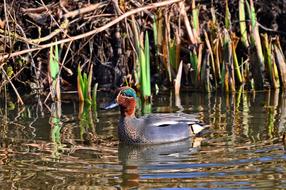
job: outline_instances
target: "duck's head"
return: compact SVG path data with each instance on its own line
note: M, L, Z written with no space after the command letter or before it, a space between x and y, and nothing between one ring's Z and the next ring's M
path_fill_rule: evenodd
M121 87L117 96L116 101L120 107L121 113L122 114L124 114L124 116L133 116L135 112L136 104L136 94L135 90L129 87Z

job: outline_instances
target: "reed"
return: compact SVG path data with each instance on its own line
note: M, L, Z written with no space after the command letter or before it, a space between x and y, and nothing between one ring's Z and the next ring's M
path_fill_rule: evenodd
M197 44L197 40L194 35L193 30L188 17L186 10L185 4L184 2L180 2L179 5L180 14L183 18L186 29L186 30L188 34L189 39L192 44Z
M175 81L175 95L179 95L180 91L181 82L182 74L183 63L181 60L178 70L177 75Z
M158 22L156 18L156 16L154 16L153 19L152 27L153 33L154 42L155 54L155 64L158 72L161 73L160 63L159 58L159 47L158 43L159 45L158 38L158 31L157 22Z
M273 55L275 55L274 51L272 54L272 40L269 40L267 33L262 35L263 43L263 47L265 59L266 71L268 77L270 82L271 87L275 89L279 88L280 86L279 76L277 66L276 67L276 62Z
M217 21L215 8L212 5L211 10L212 19L208 24L210 29L209 32L209 39L211 46L214 58L215 70L214 70L217 82L218 84L220 80L221 82L222 73L221 75L222 69L221 64L222 44L220 29L219 23ZM207 37L206 39L208 39Z
M56 45L50 47L49 56L49 67L48 65L49 70L49 74L50 88L51 96L54 101L59 101L61 100L60 81L60 72L59 59L59 55L58 46Z
M92 104L91 89L92 76L93 70L93 65L91 65L88 76L86 73L82 73L80 65L78 65L77 72L77 85L79 101L87 103L89 105L91 105Z
M143 36L143 32L139 32L138 26L134 17L132 17L132 27L134 38L136 49L137 56L137 60L136 61L139 66L137 66L136 70L136 74L137 84L139 80L139 84L141 93L143 99L148 100L151 96L151 83L150 62L150 44L149 39L148 32L145 33L145 39Z
M198 43L200 40L200 33L199 18L199 7L196 6L195 1L196 0L192 0L192 21L193 31L194 37Z
M144 44L137 44L137 52L139 56L140 72L140 86L141 94L143 99L147 99L151 96L151 92L150 69L150 57L149 38L147 33L146 32L145 39L145 49L143 45Z
M231 42L232 44L231 39L229 35L229 33L225 28L223 38L223 70L222 74L224 74L224 76L222 76L222 78L224 82L224 87L226 91L227 92L231 91L235 91L235 83L233 61L232 47Z
M276 37L273 42L273 49L275 60L275 61L277 65L279 76L281 87L284 89L286 89L286 64L285 57L282 50L279 39L280 38Z
M202 63L202 67L201 76L203 88L204 91L209 92L211 91L210 74L210 53L207 49Z
M98 84L97 82L94 86L94 87L92 91L92 104L94 108L94 110L96 110L97 102L97 94Z
M141 68L142 80L146 80L143 82L142 83L142 92L144 99L149 99L147 98L151 97L151 79L150 62L150 46L148 32L146 32L145 35L145 45L144 49L145 63L141 62L140 61Z
M245 8L244 3L245 5L245 0L239 0L239 22L240 28L241 40L244 46L244 47L248 48L249 47L248 36L246 24L245 12Z
M190 62L193 70L193 74L194 74L192 78L193 83L196 84L198 79L198 73L199 75L198 68L198 57L196 52L194 48L191 52L190 50Z
M230 33L232 34L231 39L232 39L231 46L233 58L233 62L235 71L235 75L237 80L236 80L238 84L242 84L244 80L242 77L242 76L239 64L237 57L237 55L236 51L237 45L239 40L234 33Z
M263 89L265 79L263 74L265 69L264 62L264 56L262 50L261 41L259 31L256 14L254 6L253 0L250 0L249 4L247 0L246 3L251 24L250 25L250 42L251 46L250 57L250 63L252 66L252 70L254 81L255 88L259 90L259 89Z
M229 0L226 0L225 7L225 27L227 30L231 30L231 15L229 10L228 1Z
M169 78L169 82L171 83L173 79L173 75L171 63L171 58L170 46L171 40L172 42L170 35L170 17L169 13L165 11L164 15L165 27L164 27L165 29L162 47L163 49L164 64L166 69L168 73Z
M49 119L49 123L51 127L50 135L51 139L52 142L54 143L53 146L52 156L57 159L60 155L60 149L62 149L61 138L62 134L61 131L62 127L61 116L62 115L61 102L59 101L55 102L53 102L51 106L51 115Z
M96 111L94 112L92 111L92 107L89 103L89 105L85 105L84 102L80 102L79 107L78 117L79 119L79 126L80 132L79 130L80 138L83 142L87 144L91 144L96 138L95 125L93 118L93 113L96 113Z
M216 68L215 65L215 61L213 51L210 40L209 41L208 33L205 31L204 30L205 42L207 47L207 51L209 52L211 60L211 67L214 78L215 86L216 89L218 85L218 71L216 71L220 69L218 68Z
M169 59L168 57L169 61L170 65L171 65L173 70L176 70L177 69L176 56L176 40L172 39L171 39L169 43L169 48L168 46L169 50Z
M177 0L157 2L153 1L132 2L133 6L127 6L128 1L124 0L117 3L106 3L93 5L92 8L83 7L79 9L84 18L84 24L80 18L68 23L69 27L57 28L46 36L37 39L36 36L25 35L23 31L35 30L31 28L24 28L22 33L12 28L11 21L6 21L7 26L3 26L0 31L2 38L13 43L0 45L0 49L5 53L0 58L0 70L2 74L3 88L7 83L17 92L13 86L15 80L21 81L21 74L27 75L22 67L31 67L32 75L36 72L37 88L45 87L46 82L38 82L47 75L39 62L35 62L42 53L33 55L34 51L50 48L48 70L50 93L54 102L61 99L60 84L61 73L67 71L76 72L72 62L85 63L89 57L89 65L99 65L112 60L111 73L114 68L122 70L122 82L128 75L129 83L140 89L142 98L147 100L151 95L151 67L155 79L160 78L155 84L172 88L178 86L178 77L180 66L180 62L183 61L182 80L192 88L208 91L215 89L222 89L228 92L233 91L244 83L246 88L263 89L269 80L271 88L286 88L285 69L285 60L282 49L277 40L273 39L273 34L267 31L268 35L261 35L257 18L255 0L240 0L235 3L229 0L208 2L191 0L190 2ZM91 104L95 104L91 87L92 71L87 74L82 73L79 66L78 71L78 92L79 100ZM28 60L26 65L21 65L10 59L16 56L21 60ZM74 10L64 16L68 18L79 16L78 11ZM94 26L94 31L84 27L79 31L75 25L80 26ZM60 46L62 51L66 53L60 65L61 56L59 52ZM62 31L70 35L69 38L63 38ZM111 83L112 77L100 76L104 78ZM104 15L104 17L94 16L96 12ZM49 41L56 38L60 39L54 43ZM232 5L237 5L238 10L232 9ZM116 45L111 42L114 36L116 40ZM238 21L233 19L234 15L238 15ZM17 28L23 27L19 21ZM74 41L67 46L62 44ZM18 50L23 47L28 47L26 50ZM66 59L67 55L72 55L70 59ZM59 25L66 25L67 20ZM52 30L46 27L45 32ZM5 30L8 25L11 30ZM98 81L104 81L95 76ZM11 14L11 18L18 17ZM33 44L33 49L28 46ZM95 59L96 63L91 64ZM117 31L114 35L112 31ZM86 37L91 37L89 41ZM111 51L106 51L109 47ZM23 54L28 54L25 58ZM83 40L78 43L79 39Z

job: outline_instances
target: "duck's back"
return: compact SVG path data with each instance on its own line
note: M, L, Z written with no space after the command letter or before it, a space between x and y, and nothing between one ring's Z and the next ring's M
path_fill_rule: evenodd
M188 138L193 135L191 125L192 125L199 121L192 116L193 115L181 114L152 114L154 115L149 115L140 119L144 120L142 121L143 125L142 135L147 143L149 142L152 143L162 143L173 142L181 140Z
M142 138L145 143L162 143L173 142L185 139L190 137L191 135L189 126L185 123L179 123L177 124L168 125L158 126L149 126L145 127L142 131Z

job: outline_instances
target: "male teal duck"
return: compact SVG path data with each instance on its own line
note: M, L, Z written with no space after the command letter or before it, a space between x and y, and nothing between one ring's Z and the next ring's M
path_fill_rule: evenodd
M152 114L142 117L138 118L135 116L136 100L136 92L132 88L128 87L122 87L117 96L116 100L120 108L121 115L120 118L118 130L118 136L120 141L124 143L133 144L157 144L174 142L189 138L194 136L204 129L206 126L201 125L199 120L193 115L186 114L182 113L162 114Z

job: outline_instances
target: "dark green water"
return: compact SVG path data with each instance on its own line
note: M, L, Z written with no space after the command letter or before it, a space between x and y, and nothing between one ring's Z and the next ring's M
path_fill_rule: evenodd
M118 144L117 135L117 125L119 114L119 110L102 111L92 112L85 108L79 115L79 105L73 101L66 101L59 105L40 105L35 103L21 107L15 107L10 103L5 104L2 100L0 111L0 189L155 189L204 188L219 189L286 189L286 155L282 138L286 123L286 96L277 92L264 92L262 93L245 93L223 96L214 94L186 93L181 94L181 101L168 94L154 96L152 105L144 107L145 112L182 112L195 114L206 123L211 124L210 132L202 137L172 144L137 147ZM100 105L109 100L104 96L98 99Z

